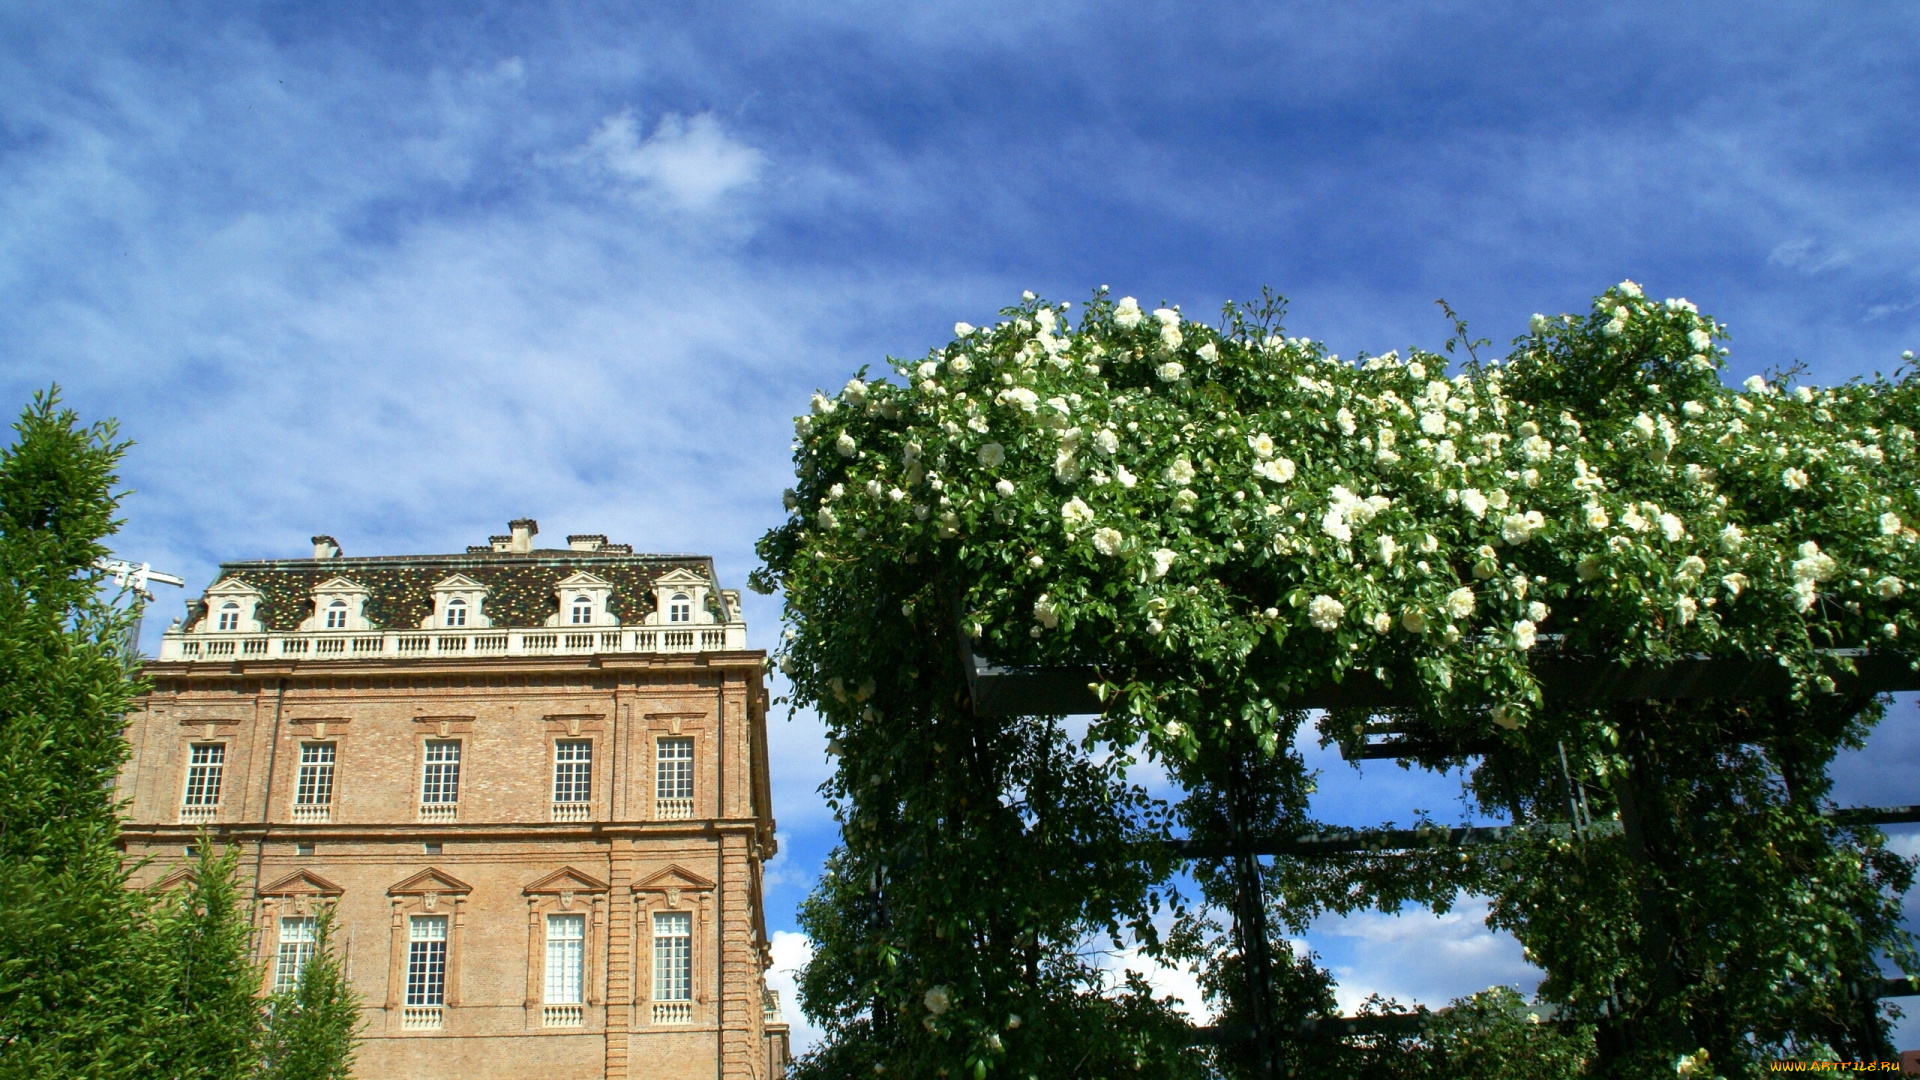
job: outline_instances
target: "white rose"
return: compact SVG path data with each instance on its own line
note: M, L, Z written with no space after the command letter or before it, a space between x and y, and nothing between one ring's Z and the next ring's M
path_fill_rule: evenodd
M1346 542L1352 540L1352 531L1346 520L1346 516L1341 507L1336 505L1328 510L1321 520L1322 530L1328 535L1342 542Z
M1455 619L1464 619L1470 616L1475 608L1475 596L1470 588L1460 587L1449 593L1444 602L1449 616Z
M1467 488L1459 492L1458 499L1461 506L1465 508L1477 519L1484 519L1489 504L1488 500L1478 488Z
M1747 586L1749 579L1743 573L1735 572L1723 576L1721 580L1722 584L1731 597L1737 599Z
M1768 385L1763 377L1756 375L1750 377L1744 381L1743 386L1749 392L1757 394L1766 393Z
M1091 508L1079 498L1075 497L1066 503L1062 509L1062 518L1067 527L1076 528L1092 522L1094 518L1094 514Z
M1520 448L1523 456L1528 462L1537 463L1550 459L1553 453L1553 444L1548 440L1538 435L1533 435L1521 441Z
M1161 308L1154 311L1153 316L1165 328L1175 328L1180 325L1181 317L1179 313L1173 309Z
M1173 382L1179 380L1184 373L1184 366L1174 361L1169 361L1160 365L1156 370L1157 377L1166 382ZM1177 338L1178 331L1172 331Z
M1676 577L1684 581L1692 581L1697 580L1706 572L1706 563L1698 556L1689 556L1682 560L1676 569Z
M817 392L812 395L811 402L811 409L814 415L824 415L833 412L837 407L837 402Z
M1523 652L1533 648L1536 641L1536 626L1532 621L1523 619L1515 622L1512 627L1511 635L1513 648Z
M1272 438L1264 433L1249 436L1247 441L1250 448L1262 459L1271 458L1275 450L1275 444Z
M1903 523L1900 517L1891 511L1883 514L1879 517L1879 526L1881 534L1890 536L1899 535L1903 528Z
M1114 310L1114 320L1116 324L1125 329L1130 329L1139 325L1143 317L1143 313L1135 298L1128 296L1121 299Z
M904 500L906 493L898 487L893 487L886 493L890 501L897 503Z
M1681 625L1685 625L1693 621L1697 613L1697 602L1690 596L1681 596L1675 600L1676 621Z
M1542 314L1536 313L1530 317L1529 324L1530 331L1535 334L1545 333L1548 323L1547 317Z
M816 522L822 529L835 529L838 523L837 517L829 507L821 507L816 515Z
M791 511L797 508L799 504L797 493L793 488L788 488L783 491L783 505L786 510Z
M1190 511L1197 503L1197 494L1190 489L1184 488L1177 492L1173 500L1174 507L1181 511Z
M846 432L842 432L835 441L835 450L840 456L850 458L854 456L857 451L855 440Z
M1712 338L1704 329L1696 328L1688 332L1688 341L1694 351L1704 353L1711 345Z
M923 380L931 379L938 373L938 363L934 361L927 361L920 364L917 369L918 376Z
M1115 477L1123 488L1130 489L1134 487L1137 482L1137 477L1133 474L1123 465L1118 465L1115 471Z
M959 374L965 374L970 371L973 365L970 357L964 353L957 356L950 361L949 366L952 371Z
M1295 473L1295 466L1290 460L1283 458L1265 461L1256 464L1254 471L1256 475L1277 483L1284 483L1290 481Z
M1882 599L1890 599L1900 596L1904 591L1904 584L1899 578L1891 576L1884 576L1875 583L1875 594Z
M1790 490L1801 490L1805 488L1810 480L1808 474L1802 470L1792 467L1787 467L1782 471L1781 478L1782 485Z
M1036 601L1033 607L1033 616L1041 625L1050 630L1056 628L1058 621L1058 611L1046 594L1042 594Z
M1217 348L1213 342L1208 342L1200 346L1196 351L1196 355L1202 359L1209 362L1213 362L1217 360L1218 356Z
M1002 497L1011 497L1015 492L1015 485L1008 480L1003 478L996 482L995 489Z
M1153 568L1151 576L1155 579L1163 578L1167 573L1177 557L1177 553L1170 549L1160 548L1152 553Z
M1118 450L1118 440L1117 435L1112 429L1102 429L1094 434L1092 441L1096 450L1103 455L1110 456Z
M1096 550L1104 555L1113 555L1118 551L1124 539L1123 535L1117 530L1110 527L1102 527L1094 532L1091 539Z
M1425 633L1428 625L1424 614L1416 608L1408 608L1402 612L1401 622L1403 629L1412 634L1420 635Z
M936 986L926 991L923 997L923 1004L928 1011L936 1016L944 1013L950 1007L951 1001L949 992L945 986Z
M976 456L980 464L989 468L997 468L1006 462L1005 448L997 442L989 442L980 447Z
M1390 615L1385 612L1378 612L1370 620L1372 628L1376 634L1384 635L1390 631L1393 622Z
M1192 463L1189 459L1183 457L1176 460L1166 471L1166 476L1170 483L1185 485L1194 479L1195 473Z
M1392 536L1383 534L1378 538L1376 546L1378 561L1384 565L1390 565L1399 549L1399 545Z
M1744 534L1738 526L1733 524L1729 524L1720 531L1719 542L1722 549L1728 553L1732 553L1738 550L1744 542Z
M1630 424L1634 435L1644 441L1649 440L1654 436L1656 428L1655 422L1652 417L1645 413L1639 413Z
M1597 531L1606 529L1610 522L1609 516L1604 508L1596 503L1589 503L1584 510L1584 520L1587 527L1592 530Z
M1335 419L1343 435L1352 436L1356 430L1355 418L1351 411L1343 407L1336 412Z
M1328 632L1337 629L1345 612L1345 605L1324 593L1313 597L1308 606L1309 622L1317 629Z
M1549 612L1547 606L1539 601L1532 601L1528 607L1528 619L1536 624L1544 621L1547 617Z
M1659 516L1659 525L1664 538L1669 542L1677 542L1685 536L1684 524L1679 517L1671 513L1664 513Z
M953 329L955 337L965 337L973 333L975 328L966 322L955 322Z

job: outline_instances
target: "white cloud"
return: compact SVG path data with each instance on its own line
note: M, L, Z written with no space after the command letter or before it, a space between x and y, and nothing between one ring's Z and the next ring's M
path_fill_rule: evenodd
M1107 951L1100 956L1100 967L1108 973L1107 987L1112 988L1123 984L1125 972L1137 973L1145 979L1156 997L1172 997L1180 1009L1197 1024L1211 1023L1213 1014L1206 1002L1194 972L1188 968L1165 965L1155 958L1143 954L1137 946L1117 951Z
M772 934L771 949L774 961L766 976L768 988L779 994L782 1013L791 1030L790 1043L793 1054L797 1056L813 1046L820 1036L820 1030L809 1023L799 1007L796 985L798 974L813 957L813 944L805 934L777 929Z
M676 112L663 115L650 136L640 140L636 118L630 109L608 117L575 156L638 193L660 197L681 209L707 210L729 193L757 182L766 158L758 149L730 137L713 114L705 111L686 118Z
M1338 981L1337 999L1343 1012L1350 1012L1373 993L1394 998L1403 1003L1436 1006L1495 985L1508 985L1530 994L1544 974L1521 958L1521 946L1511 935L1489 929L1485 923L1487 903L1483 898L1465 897L1446 915L1414 910L1395 915L1367 911L1344 917L1326 916L1316 921L1307 934Z

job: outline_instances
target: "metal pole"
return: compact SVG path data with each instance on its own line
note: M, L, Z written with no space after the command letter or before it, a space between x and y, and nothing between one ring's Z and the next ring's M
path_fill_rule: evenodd
M1236 904L1235 930L1247 976L1248 1005L1256 1055L1256 1075L1265 1080L1278 1080L1280 1074L1273 1020L1272 985L1272 962L1265 915L1265 895L1260 866L1246 832L1244 793L1239 756L1230 750L1226 781L1227 808L1234 850Z

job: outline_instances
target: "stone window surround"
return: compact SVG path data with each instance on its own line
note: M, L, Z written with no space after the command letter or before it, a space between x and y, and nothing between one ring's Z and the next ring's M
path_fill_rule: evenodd
M340 886L310 871L298 870L257 891L254 917L256 949L260 955L277 958L279 919L283 916L318 916L324 908L336 906L343 892ZM270 962L263 966L261 994L271 993L274 987L276 963ZM343 966L350 970L350 958L347 954L350 938L336 939Z
M654 974L653 940L655 912L690 912L693 1027L711 1026L716 1022L703 976L712 964L707 928L712 925L711 912L715 884L674 864L630 887L633 912L635 1030L650 1027Z
M646 766L643 794L644 820L683 820L656 818L658 794L659 741L664 738L692 738L693 819L698 819L706 786L702 780L700 766L706 759L702 756L707 716L703 711L682 713L645 713Z
M526 960L525 1030L564 1034L601 1030L607 974L605 952L607 909L611 886L568 865L524 887L528 916L528 948ZM582 1003L586 1014L584 1026L576 1028L548 1028L544 1026L546 941L546 916L561 913L586 914Z
M446 1022L442 1028L418 1032L404 1030L401 1022L406 991L410 917L417 915L448 916L447 958L442 1009L449 1019L460 1004L461 971L467 900L472 886L432 866L392 886L388 891L391 908L391 934L385 1026L388 1037L416 1034L431 1036L452 1032L455 1025Z
M552 802L557 771L558 744L563 741L585 741L591 744L591 759L589 813L594 820L604 819L600 809L612 798L606 781L609 750L606 735L606 715L599 713L574 714L551 714L544 717L547 762L545 800Z

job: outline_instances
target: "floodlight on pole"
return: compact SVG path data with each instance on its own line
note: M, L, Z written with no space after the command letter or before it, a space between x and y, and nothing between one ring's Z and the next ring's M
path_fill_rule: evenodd
M109 574L117 586L128 587L143 600L151 602L154 598L146 586L152 582L184 587L186 583L184 578L152 570L149 564L107 559L103 557L95 561L95 567Z

